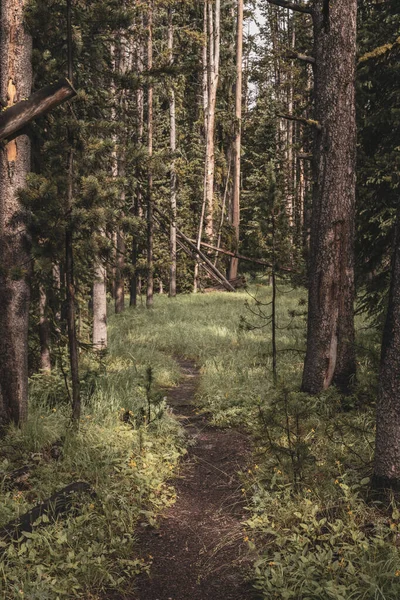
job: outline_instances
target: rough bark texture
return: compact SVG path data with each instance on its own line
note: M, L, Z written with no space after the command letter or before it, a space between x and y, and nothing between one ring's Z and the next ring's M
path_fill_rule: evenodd
M121 230L117 232L116 259L116 270L115 293L115 313L119 314L123 312L125 308L125 284L124 279L125 257L125 246L124 235Z
M238 0L237 5L237 23L236 46L236 75L235 98L235 115L236 119L235 128L234 151L233 186L232 211L232 224L235 234L235 251L238 251L239 241L240 203L241 158L241 130L242 108L242 68L243 46L243 0ZM238 259L234 257L230 260L229 279L236 279L238 270Z
M107 346L107 309L106 286L106 269L102 263L97 263L95 270L95 277L93 285L93 346L95 350L104 350Z
M57 83L45 87L31 95L29 99L20 101L0 114L0 140L7 138L8 140L18 132L25 127L34 119L48 112L62 103L76 95L76 92L68 80L64 79Z
M316 129L313 162L313 177L314 181L309 274L309 301L307 351L303 376L303 390L309 393L318 393L334 384L346 392L355 371L354 326L353 306L354 302L354 223L356 140L354 83L355 73L357 0L337 0L331 3L329 15L324 9L326 3L322 0L315 0L313 9L315 72L315 118L322 128Z
M400 489L400 357L400 207L397 216L397 226L395 247L392 265L392 275L388 311L383 336L377 410L376 442L373 486L381 489L389 488Z
M5 424L11 421L18 423L24 421L27 415L28 381L28 319L30 294L29 283L30 267L29 241L24 224L19 220L17 225L13 220L20 212L20 206L16 192L25 185L27 175L30 169L30 141L26 135L21 135L0 149L0 398L0 424ZM32 78L31 67L31 40L23 27L23 16L26 0L2 0L1 5L0 42L0 90L1 98L9 107L30 95Z
M79 379L79 359L76 323L75 298L74 265L73 228L71 221L71 215L74 197L74 141L71 128L68 127L68 139L70 147L68 158L67 191L66 202L66 214L68 219L65 238L65 257L67 312L68 343L71 373L72 393L72 419L75 424L79 422L81 411L80 380ZM68 65L68 77L71 82L73 78L73 59L72 36L72 0L67 0L67 43Z
M147 202L147 284L146 307L150 309L153 305L154 283L153 247L154 239L153 204L153 177L151 160L153 153L153 86L151 80L148 86L148 154L149 158L148 179ZM148 46L147 65L148 71L151 71L153 64L153 42L152 38L153 28L153 1L150 0L148 18Z
M217 93L219 78L220 50L220 37L221 33L220 22L221 11L220 0L215 0L215 5L208 2L208 33L209 37L208 52L208 102L206 154L205 169L206 199L207 209L206 230L209 240L213 238L214 189L215 157L215 117Z
M169 297L176 297L176 253L177 249L176 234L177 198L177 180L175 160L176 144L176 106L174 84L172 81L169 92L170 122L170 148L172 156L170 180L170 195L171 215L170 238L170 268ZM168 41L169 61L172 66L173 63L173 38L174 34L172 16L172 9L168 9Z
M138 239L137 235L133 235L132 250L131 254L132 258L133 274L130 283L130 306L136 306L139 284L139 280L137 270L137 261L139 252ZM142 148L144 127L144 91L141 85L136 92L137 124L137 131L136 135L138 148ZM133 216L138 217L141 213L143 200L141 182L141 167L138 161L136 168L136 178L138 182L133 205ZM139 37L136 50L136 67L139 74L143 72L144 68L144 45L143 40ZM143 26L143 16L140 17L141 28Z
M39 328L40 350L40 356L41 370L49 373L51 370L50 339L50 327L47 315L47 304L48 306L46 290L42 284L39 291Z

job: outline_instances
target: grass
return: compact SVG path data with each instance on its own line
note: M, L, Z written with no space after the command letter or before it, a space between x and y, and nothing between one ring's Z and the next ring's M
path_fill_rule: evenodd
M258 316L259 310L269 314L270 287L252 286L249 292L186 295L173 299L157 296L154 310L127 309L124 314L109 318L110 349L103 362L90 355L82 356L85 402L80 433L69 430L69 410L61 374L34 377L31 383L31 405L29 421L20 433L12 429L0 448L1 470L5 473L27 462L37 464L25 490L7 490L6 479L0 491L0 526L66 484L79 480L91 482L98 498L81 500L79 514L43 528L36 527L31 536L22 536L19 543L4 549L0 595L7 600L18 598L94 598L106 589L129 590L137 573L148 568L151 561L134 545L136 528L154 522L159 511L174 501L174 491L169 479L176 472L185 449L184 435L163 401L164 387L177 385L180 375L176 356L195 358L201 369L198 403L218 425L245 427L254 440L254 466L241 475L249 513L246 537L255 556L255 584L265 598L313 598L397 599L400 594L400 557L395 541L400 530L400 519L394 501L389 508L368 502L368 480L373 449L376 375L379 347L378 335L362 319L358 320L359 379L352 396L344 399L333 389L314 399L299 393L305 342L305 292L281 285L278 298L278 386L273 386L270 325ZM55 462L49 454L53 441L64 438L62 458ZM152 423L147 423L148 401L146 389L150 366L154 380L150 397Z

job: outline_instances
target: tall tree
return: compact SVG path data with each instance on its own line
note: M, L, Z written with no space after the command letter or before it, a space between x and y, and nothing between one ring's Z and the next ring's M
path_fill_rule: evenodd
M333 3L328 0L315 0L309 5L281 0L268 0L273 4L311 15L314 29L314 47L312 61L314 65L314 119L312 123L315 128L313 160L313 200L310 251L309 278L309 296L307 350L304 368L302 389L309 393L317 393L334 384L346 391L355 372L354 325L354 239L356 133L355 116L355 75L357 0L338 0Z
M66 282L67 310L67 320L68 340L72 388L72 418L75 423L79 422L81 411L78 344L77 338L75 300L76 296L74 272L74 256L72 215L74 195L74 139L71 125L68 125L68 135L69 149L68 154L66 208L67 224L65 234L65 260ZM72 0L67 0L67 57L68 77L71 82L73 81L73 54L72 9Z
M232 224L235 235L235 250L238 251L239 239L240 207L241 157L241 147L242 93L242 71L243 49L243 0L238 0L237 5L237 20L236 43L236 72L235 95L235 122L234 145L233 182L232 213ZM233 257L230 262L229 279L234 279L237 277L238 265L238 259Z
M176 238L177 234L176 229L177 207L177 181L175 156L176 148L176 106L174 85L172 82L169 93L170 127L170 148L172 156L171 164L170 185L171 220L170 231L170 268L169 297L176 297L176 260L177 242ZM169 64L173 65L173 48L174 40L173 17L172 7L168 8L168 44Z
M399 401L400 395L400 206L397 215L397 223L394 252L392 263L392 274L388 309L384 331L382 345L377 411L376 440L374 472L374 483L377 488L391 488L400 489L400 405Z
M147 201L147 284L146 305L150 309L153 305L154 281L154 263L153 250L154 240L153 193L153 167L152 163L153 151L153 85L150 72L153 66L153 0L149 0L148 14L147 19L148 36L147 51L147 67L150 79L149 79L147 92L147 108L148 112L147 116L148 154L148 178Z
M208 93L206 131L206 152L205 165L206 207L207 211L206 218L206 233L211 240L213 236L214 194L215 154L215 131L216 109L217 93L219 80L220 62L221 26L221 7L220 0L215 0L215 3L209 2L205 4L208 10L208 62L207 66L208 82Z
M26 419L28 403L28 320L30 295L29 278L31 269L28 238L26 228L20 217L21 209L18 198L18 190L24 187L30 167L30 141L27 135L21 135L0 149L0 339L0 421L2 425L12 421L19 424ZM0 39L0 90L1 98L8 108L30 95L32 79L31 60L31 39L24 27L24 12L27 2L23 0L3 0L1 4Z

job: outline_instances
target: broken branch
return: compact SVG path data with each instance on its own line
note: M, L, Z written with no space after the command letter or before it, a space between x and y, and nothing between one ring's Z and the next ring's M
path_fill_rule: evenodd
M311 56L300 53L298 53L293 51L289 51L285 53L285 58L291 59L295 59L311 64L315 64L316 62L315 58Z
M282 118L287 120L296 121L315 128L319 131L323 130L321 125L318 121L311 119L307 119L303 117L293 116L294 115L277 114L277 117Z
M51 84L32 94L28 100L23 100L4 110L0 114L0 140L8 139L26 126L34 119L46 113L57 106L75 96L76 91L67 79L63 79L55 84Z

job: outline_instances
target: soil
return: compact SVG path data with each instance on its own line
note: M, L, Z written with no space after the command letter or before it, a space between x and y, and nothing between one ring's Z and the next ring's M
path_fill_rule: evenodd
M246 463L250 456L249 438L238 430L214 428L210 425L205 415L198 415L194 399L199 373L193 361L181 360L180 364L183 374L182 384L169 392L169 403L177 417L181 419L189 437L188 457L183 466L179 479L173 482L177 495L177 502L161 516L158 529L145 528L139 534L138 544L143 557L153 556L150 576L142 575L137 580L137 591L129 600L255 600L256 596L250 584L244 579L250 567L249 553L242 524L246 518L238 472L246 468Z

